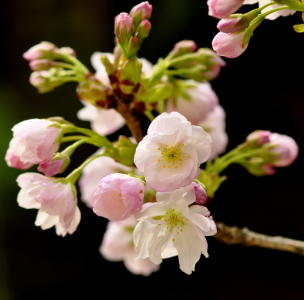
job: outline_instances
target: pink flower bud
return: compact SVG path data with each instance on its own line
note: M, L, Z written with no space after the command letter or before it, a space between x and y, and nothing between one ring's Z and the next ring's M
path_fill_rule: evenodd
M118 173L114 173L105 177L101 180L99 182L93 191L90 202L93 207L93 211L98 215L107 218L112 221L121 221L126 219L134 213L134 211L141 209L143 203L144 189L144 184L137 178L129 176L125 174Z
M23 55L24 59L30 61L38 59L48 58L52 58L53 54L56 49L58 49L55 45L49 42L41 42L41 43L32 47L26 52Z
M196 183L197 182L192 182L192 186L194 187L196 198L195 202L199 204L204 204L207 199L207 195L206 191L201 185Z
M127 13L121 13L115 17L115 34L118 38L123 34L128 34L132 30L133 20Z
M151 24L148 20L144 20L139 24L138 29L138 35L144 38L148 37L149 33L151 29Z
M39 59L35 60L32 60L29 65L31 70L34 71L48 70L49 69L54 65L53 61L46 59ZM34 80L33 78L32 80Z
M213 17L215 17L221 19L225 18L237 11L243 4L244 0L207 0L207 4L209 8L208 14Z
M196 51L197 47L196 43L194 41L190 40L184 40L175 44L173 50L168 54L173 57L171 58L175 57L190 53Z
M151 17L152 11L152 5L150 5L148 1L145 1L133 7L131 11L130 10L130 15L133 19L137 19L137 18L141 21L145 19L149 19Z
M62 131L57 122L41 119L30 119L16 124L12 129L13 133L13 138L10 143L8 153L8 158L7 162L13 166L21 166L17 159L25 166L27 164L38 164L52 157L53 154L58 150Z
M70 160L69 156L59 153L58 153L54 155L54 157L48 160L44 161L39 164L38 171L43 173L47 176L53 176L61 173L65 171L70 162Z
M257 130L248 135L246 139L247 142L253 142L257 145L261 145L270 142L270 136L271 132L270 131L258 130Z
M289 165L294 162L298 155L298 146L294 140L290 137L289 136L276 133L271 133L270 138L270 145L276 146L275 147L271 149L271 152L276 154L278 158L279 159L272 163L273 166L280 167L284 167Z
M63 55L67 54L76 57L76 53L75 50L69 47L61 47L61 48L56 50L56 53Z
M58 80L53 80L56 76L56 72L58 71L54 68L52 68L48 70L36 71L32 73L31 72L30 78L29 80L31 85L35 87L41 93L46 93L63 84L65 82Z
M226 34L228 33L219 32L214 38L212 42L212 46L214 50L215 51L216 51L218 55L227 57L228 58L233 58L237 57L243 53L246 49L248 45L249 44L243 45L244 41L245 31L242 32L238 33L234 33Z
M218 30L225 33L234 33L244 29L248 26L243 26L246 24L241 24L240 20L242 19L239 17L231 17L229 18L221 19L217 25Z

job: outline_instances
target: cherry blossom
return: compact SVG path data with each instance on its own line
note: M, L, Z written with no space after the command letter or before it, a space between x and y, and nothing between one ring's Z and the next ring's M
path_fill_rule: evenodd
M123 221L117 222L109 222L100 247L99 250L102 255L108 260L113 261L123 261L125 266L128 270L134 274L147 276L154 272L159 270L159 266L152 263L149 258L143 259L136 259L137 255L134 248L133 241L133 230L137 222L132 215L129 218Z
M214 235L216 232L216 226L207 208L199 205L192 205L190 208L189 205L195 202L196 198L195 191L192 185L185 188L178 189L170 193L156 193L157 202L144 204L142 210L134 215L139 222L134 229L134 244L139 258L150 258L151 262L155 264L160 264L164 258L168 258L178 255L180 269L187 274L191 274L195 270L195 265L200 258L201 254L208 257L206 236Z
M39 210L37 216L35 223L36 226L40 226L44 230L55 226L57 235L65 236L67 233L72 234L76 229L80 221L80 211L77 205L76 191L74 186L66 180L62 178L47 177L37 173L25 173L18 176L17 181L18 184L21 189L17 199L19 206L28 209L34 208Z
M189 185L193 179L197 178L200 169L200 165L208 159L211 151L211 136L200 127L192 125L186 118L177 112L171 112L170 114L164 113L155 118L151 123L148 129L148 133L139 144L136 150L134 158L134 162L138 169L143 172L147 183L150 187L157 191L171 191L175 189Z

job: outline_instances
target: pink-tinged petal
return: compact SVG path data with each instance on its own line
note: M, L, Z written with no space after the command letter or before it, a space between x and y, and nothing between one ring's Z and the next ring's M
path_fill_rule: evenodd
M47 214L47 213L40 210L39 210L37 214L36 220L35 223L36 226L41 226L41 229L45 230L50 228L54 226L59 220L58 216L51 216Z
M244 0L208 0L207 3L209 9L208 14L213 17L215 17L221 19L225 18L234 13L243 5Z
M202 250L202 241L199 239L197 237L196 231L193 225L188 225L183 227L184 233L182 234L176 235L175 240L173 243L177 250L179 255L178 256L179 260L180 268L185 273L190 275L195 268L195 265L200 258Z

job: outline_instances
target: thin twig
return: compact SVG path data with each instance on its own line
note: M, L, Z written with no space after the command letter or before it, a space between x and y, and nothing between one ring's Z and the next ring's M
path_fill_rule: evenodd
M235 226L230 227L223 223L219 222L216 223L218 231L214 237L218 240L230 245L233 244L242 244L246 246L257 246L277 250L286 251L301 255L304 255L304 241L295 240L279 236L270 236L254 232L245 227L243 228L239 228Z

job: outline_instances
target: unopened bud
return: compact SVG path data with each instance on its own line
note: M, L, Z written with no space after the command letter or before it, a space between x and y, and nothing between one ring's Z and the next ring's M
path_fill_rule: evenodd
M121 13L115 17L115 27L114 32L120 44L124 44L129 36L130 33L132 29L133 23L133 19L126 13Z
M252 143L256 145L261 145L270 142L270 136L271 132L269 131L262 130L258 130L253 132L247 136L246 141Z
M47 176L53 176L64 172L70 163L70 157L67 155L60 153L56 153L53 157L52 159L43 162L39 164L38 171L43 173Z
M134 21L135 24L139 24L142 20L147 20L151 17L152 11L152 5L150 5L148 1L145 1L133 7L130 12L130 15Z
M227 33L234 33L243 30L245 30L249 24L250 23L244 22L244 21L241 16L242 16L240 13L240 16L236 15L232 15L231 17L223 19L221 19L217 25L217 29L222 32Z
M52 59L53 55L55 50L58 49L55 45L49 42L44 41L32 47L27 51L23 54L24 59L30 61L38 59L44 59L44 58L48 59Z
M203 204L205 203L207 199L207 195L206 191L201 185L196 182L192 182L192 186L194 187L196 198L195 202L199 204Z
M169 54L170 57L176 57L189 53L196 51L197 47L196 43L194 41L190 40L184 40L175 44L174 48L173 49Z
M138 35L142 37L143 38L149 37L148 36L151 29L151 23L147 20L143 20L139 25L137 31L138 31Z
M56 76L57 70L56 68L52 68L48 70L37 71L33 72L30 76L30 84L37 88L38 92L43 93L44 93L48 92L61 85L65 82L64 81L56 80Z
M30 61L29 65L31 70L34 71L38 71L47 70L54 66L54 64L52 60L44 59L36 59L38 60L34 60Z

